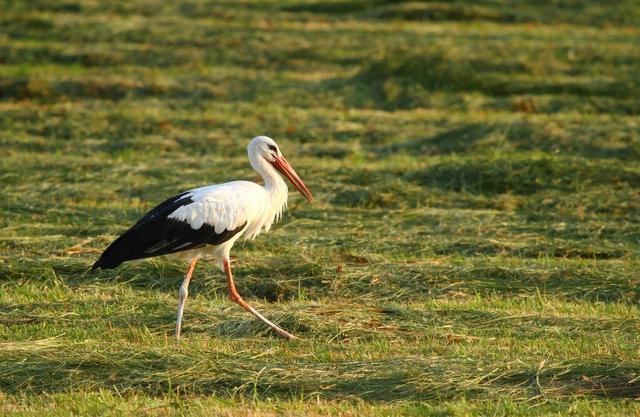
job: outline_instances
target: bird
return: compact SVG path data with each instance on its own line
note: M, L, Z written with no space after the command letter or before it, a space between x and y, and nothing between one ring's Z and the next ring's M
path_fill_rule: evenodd
M171 197L153 208L107 247L92 267L92 271L115 268L127 261L165 255L179 256L189 261L187 270L179 290L179 298L175 334L176 339L180 340L184 308L189 293L188 287L198 260L204 257L212 258L222 269L226 276L230 299L262 321L284 339L291 340L298 338L270 321L245 301L237 291L231 270L230 250L239 238L254 239L263 231L268 232L274 222L279 221L287 207L288 189L283 176L310 202L314 200L310 191L285 157L274 140L266 136L257 136L250 141L247 150L250 165L263 179L263 185L249 181L235 181L195 188Z

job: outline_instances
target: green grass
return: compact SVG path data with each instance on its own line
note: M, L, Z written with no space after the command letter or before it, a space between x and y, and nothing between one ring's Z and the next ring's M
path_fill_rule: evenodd
M230 415L631 416L640 413L640 103L639 4L634 1L466 1L436 2L329 1L278 2L118 1L1 1L0 35L0 415ZM186 265L176 260L154 259L91 275L87 269L109 243L155 203L187 188L234 179L256 179L246 160L247 140L262 133L275 138L317 198L312 205L293 193L285 220L268 234L233 248L239 291L270 318L303 339L290 343L280 340L227 299L226 282L217 267L203 261L195 271L180 344L172 339L178 287Z

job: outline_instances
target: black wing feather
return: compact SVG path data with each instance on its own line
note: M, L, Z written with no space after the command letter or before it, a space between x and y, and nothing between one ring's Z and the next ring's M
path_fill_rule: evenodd
M187 222L173 219L166 218L179 207L194 203L188 193L182 193L163 202L148 212L129 229L114 241L103 253L93 266L91 270L115 268L125 261L163 255L193 249L207 245L218 245L230 239L245 227L247 222L233 230L225 230L217 234L214 227L205 223L200 229L194 230Z

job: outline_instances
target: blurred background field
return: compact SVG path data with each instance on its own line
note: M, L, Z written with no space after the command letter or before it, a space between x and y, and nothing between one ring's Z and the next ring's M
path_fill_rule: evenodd
M640 2L575 0L347 1L0 1L0 8L0 413L23 415L319 415L538 415L633 416L640 410L640 75ZM172 340L178 289L185 263L163 259L128 264L117 270L88 275L88 268L107 244L157 202L187 188L234 179L257 179L246 158L246 143L259 133L274 137L317 198L311 205L292 192L285 220L257 240L235 245L238 290L267 315L304 339L293 343L281 342L229 300L221 271L203 262L195 272L180 345Z

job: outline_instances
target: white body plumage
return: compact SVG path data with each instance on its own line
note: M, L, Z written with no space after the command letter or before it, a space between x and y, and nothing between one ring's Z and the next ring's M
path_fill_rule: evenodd
M262 231L268 231L273 223L281 218L287 204L288 188L280 174L284 175L307 199L312 200L310 192L281 153L274 141L268 137L260 136L253 139L248 146L248 154L251 166L260 174L264 181L264 186L248 181L236 181L197 188L180 194L165 201L151 210L106 249L93 268L113 268L128 260L175 254L180 257L192 259L197 256L211 256L220 261L229 258L230 249L239 238L253 239Z
M211 257L217 261L221 261L229 256L230 249L239 238L254 239L263 231L268 232L272 224L281 219L287 205L288 190L286 185L279 175L275 175L273 182L267 183L263 186L249 181L237 181L199 188L190 191L184 196L192 198L193 202L187 205L180 207L167 217L186 222L196 231L206 224L213 226L217 234L227 230L234 230L244 224L244 228L230 239L217 246L208 245L203 247L173 254L184 259L190 259L197 255Z
M251 166L261 175L264 181L264 186L248 181L236 181L194 189L188 192L187 196L191 197L193 203L180 207L167 217L187 222L196 231L205 224L214 227L216 233L220 233L226 230L234 230L246 223L244 228L230 239L216 246L208 245L200 248L177 253L178 257L190 259L197 255L211 257L220 262L229 256L230 249L241 236L247 239L253 239L263 231L268 232L274 222L280 220L287 206L288 190L286 183L273 167L261 155L260 144L270 138L258 137L253 139L248 146L248 154Z

